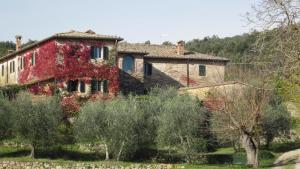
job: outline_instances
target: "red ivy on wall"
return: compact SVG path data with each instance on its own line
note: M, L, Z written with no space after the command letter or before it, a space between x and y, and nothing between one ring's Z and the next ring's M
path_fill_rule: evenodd
M23 55L25 58L25 62L24 69L20 70L19 79L19 83L23 84L32 82L37 81L41 81L50 78L54 78L57 82L56 87L63 88L62 82L78 79L82 80L88 83L94 78L101 80L104 79L109 81L109 91L115 94L119 93L119 70L117 66L112 67L105 64L92 63L90 56L91 50L90 45L101 46L106 45L103 43L89 41L85 42L75 42L67 41L60 44L56 43L54 40L48 42L41 45L39 49L35 51L35 65L31 65L31 59L34 53L33 50ZM50 92L44 90L44 84L37 84L30 87L29 91L36 94L44 94Z
M54 76L55 68L56 46L55 41L51 41L44 44L38 49L33 50L24 54L22 57L24 57L25 62L24 63L24 69L20 70L19 79L19 83L23 84L35 81L43 80L47 78L52 77ZM32 56L35 55L35 65L32 65Z

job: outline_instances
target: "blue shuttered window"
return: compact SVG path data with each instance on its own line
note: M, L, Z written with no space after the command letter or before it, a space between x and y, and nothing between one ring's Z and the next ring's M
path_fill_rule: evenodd
M122 69L124 72L131 73L133 72L134 64L134 60L132 56L128 55L129 56L125 56L123 60Z
M206 66L204 65L199 65L199 76L206 76Z

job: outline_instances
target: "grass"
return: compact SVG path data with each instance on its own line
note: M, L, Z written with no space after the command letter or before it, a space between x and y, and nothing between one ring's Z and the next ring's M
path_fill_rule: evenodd
M83 152L78 150L78 146L74 145L67 145L58 148L45 150L37 150L37 159L32 159L28 157L31 151L27 148L20 148L6 147L0 146L0 160L28 161L48 162L61 164L78 163L84 162L85 163L103 164L108 165L128 166L134 164L139 165L158 164L150 161L128 162L104 161L104 154L96 154L92 152ZM204 154L208 159L207 164L190 164L180 163L172 164L177 168L181 168L183 165L185 168L196 169L196 168L203 169L224 169L228 168L237 169L243 169L248 168L244 165L245 159L245 152L235 153L232 147L224 147L226 148L221 148L214 152ZM262 154L261 164L261 168L268 168L272 165L274 160L281 153L276 153L268 151L263 150L261 154ZM277 149L273 147L276 150L280 149L280 146L286 147L283 145L276 145Z

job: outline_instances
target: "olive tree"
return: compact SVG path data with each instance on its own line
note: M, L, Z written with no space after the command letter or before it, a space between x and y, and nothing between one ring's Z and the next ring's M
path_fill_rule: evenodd
M247 160L247 164L256 168L259 166L259 157L258 159L260 142L262 118L264 111L265 106L268 104L269 96L268 92L263 88L258 88L246 86L245 87L229 91L224 90L220 91L216 91L210 97L214 98L214 108L211 121L212 125L212 131L216 134L220 141L229 142L240 139L241 144L246 152Z
M282 102L280 98L274 96L266 107L263 114L262 119L262 135L266 143L266 147L269 148L270 143L272 142L275 137L285 136L288 135L291 128L292 122L291 114L290 113Z
M30 145L31 149L30 157L35 158L35 149L39 147L43 147L42 148L54 145L56 144L58 133L58 128L62 121L63 114L61 109L59 100L56 96L50 97L46 97L42 99L36 100L33 101L32 95L25 93L20 93L16 99L12 101L13 109L13 131L16 136L19 137L21 142L26 143Z
M75 123L75 129L77 138L82 141L105 143L106 159L113 158L117 160L124 159L129 159L133 157L137 151L152 143L154 137L152 127L153 122L151 114L143 109L144 103L143 99L131 96L125 97L121 96L109 102L90 102L83 106Z
M175 147L179 148L186 156L186 161L190 163L190 155L193 153L205 150L205 142L203 138L199 133L201 129L200 126L204 123L205 118L203 118L206 111L197 100L197 99L186 94L182 95L177 95L168 99L164 101L164 102L158 117L158 123L157 140L160 146L166 147L170 148Z
M9 100L0 93L0 140L5 138L11 134L12 121L11 120L11 106Z
M110 159L109 158L109 154L107 145L108 133L108 128L107 113L105 109L105 104L102 102L88 102L82 107L76 120L74 125L76 138L80 141L85 142L97 143L98 142L104 141L105 150L106 154L106 160Z

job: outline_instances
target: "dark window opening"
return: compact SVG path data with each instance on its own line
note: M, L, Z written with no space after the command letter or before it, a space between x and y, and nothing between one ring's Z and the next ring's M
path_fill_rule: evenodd
M132 56L125 56L123 62L122 69L124 72L131 73L133 72L134 64L134 60Z
M91 83L91 92L94 93L99 92L108 93L108 81L106 80L100 81L96 79L93 79Z
M68 83L67 88L68 92L73 92L77 91L78 84L78 80L72 80L68 81Z
M12 72L15 72L15 62L13 60L12 65Z
M85 82L84 81L80 81L80 91L81 93L85 93Z
M4 65L2 65L2 76L4 76Z
M146 63L144 65L144 75L147 76L151 76L152 74L152 64Z
M104 47L103 50L104 53L103 58L104 60L108 60L109 56L109 48L108 47Z
M204 65L199 65L199 76L206 76L206 66Z
M102 83L103 92L102 90L103 93L108 93L108 81L107 80L103 80Z
M36 52L34 52L31 57L31 64L32 66L36 64Z

